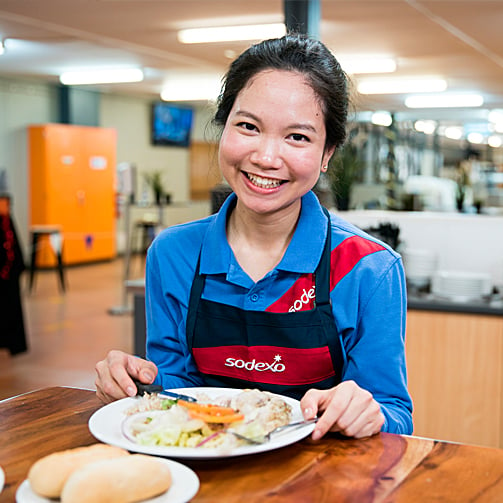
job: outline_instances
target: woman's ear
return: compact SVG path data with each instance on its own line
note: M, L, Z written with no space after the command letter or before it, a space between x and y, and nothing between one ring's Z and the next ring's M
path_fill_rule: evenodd
M335 146L325 150L323 154L321 166L321 170L322 172L326 172L328 168L328 164L331 158L335 151L336 147Z

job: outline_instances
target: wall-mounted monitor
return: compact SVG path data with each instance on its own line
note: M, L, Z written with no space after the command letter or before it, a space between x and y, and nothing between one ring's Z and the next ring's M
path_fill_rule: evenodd
M152 120L151 137L153 145L161 145L186 147L190 145L191 134L193 118L193 108L179 106L164 102L155 102L152 106Z

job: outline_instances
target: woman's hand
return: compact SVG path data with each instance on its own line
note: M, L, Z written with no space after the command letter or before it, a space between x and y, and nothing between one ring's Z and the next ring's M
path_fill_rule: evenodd
M158 370L154 363L120 351L113 350L108 353L106 358L96 364L97 377L95 382L97 395L100 400L106 403L129 396L135 396L137 392L133 379L136 379L145 384L151 384L157 374Z
M379 432L385 419L379 405L370 392L361 388L353 381L345 381L328 390L310 389L301 400L301 406L305 419L310 419L318 414L319 418L312 435L313 440L319 439L329 431L342 433L344 436L359 438L370 436Z

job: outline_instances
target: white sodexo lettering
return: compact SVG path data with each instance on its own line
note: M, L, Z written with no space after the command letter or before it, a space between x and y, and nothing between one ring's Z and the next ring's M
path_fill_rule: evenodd
M244 368L249 371L254 370L261 372L269 370L273 372L283 372L287 369L284 364L277 361L271 363L263 362L258 362L254 359L250 361L246 362L241 359L227 358L224 365L229 367Z
M314 286L307 291L304 288L300 298L300 299L295 300L292 306L289 308L289 312L294 312L298 311L302 309L303 305L308 304L309 304L310 300L314 298L315 296L315 286Z

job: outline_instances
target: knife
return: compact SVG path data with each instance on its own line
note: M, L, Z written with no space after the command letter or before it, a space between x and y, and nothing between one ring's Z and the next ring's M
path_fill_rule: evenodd
M171 399L180 399L189 402L195 402L198 400L191 396L174 392L169 390L164 390L161 385L151 384L145 384L133 379L137 389L137 396L142 396L146 393L156 393L160 396L164 396Z

